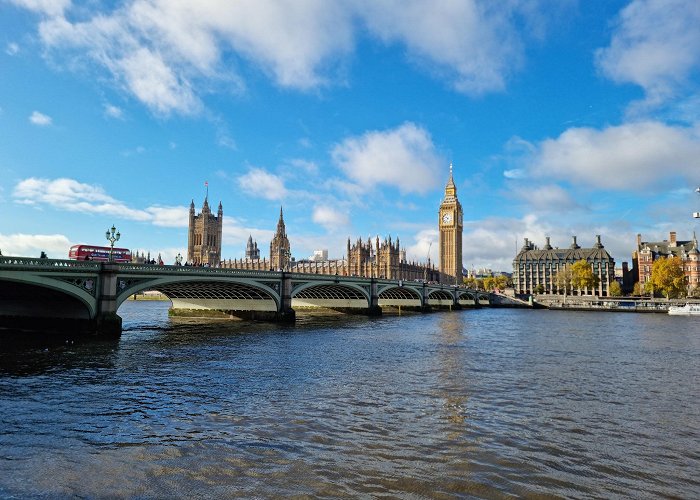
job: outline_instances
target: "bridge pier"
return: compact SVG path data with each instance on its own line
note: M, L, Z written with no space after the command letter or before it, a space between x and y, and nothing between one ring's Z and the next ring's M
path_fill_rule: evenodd
M118 264L111 262L103 263L98 283L99 291L97 303L97 311L94 323L94 331L96 335L110 337L120 336L122 329L122 318L117 315L117 282Z

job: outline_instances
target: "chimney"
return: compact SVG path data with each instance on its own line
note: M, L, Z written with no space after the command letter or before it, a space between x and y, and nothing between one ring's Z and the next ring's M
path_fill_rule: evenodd
M675 247L677 246L676 239L676 233L675 231L671 231L670 234L670 245L671 247Z

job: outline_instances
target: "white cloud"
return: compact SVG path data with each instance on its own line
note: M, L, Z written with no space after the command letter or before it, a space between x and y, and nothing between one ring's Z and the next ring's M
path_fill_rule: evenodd
M528 189L521 189L516 192L518 197L527 202L530 207L537 211L546 213L554 211L559 212L564 212L575 209L580 208L580 205L575 201L570 193L560 186L552 184L536 186Z
M119 119L123 119L123 110L120 108L111 104L106 103L104 106L104 112L105 116L112 118Z
M17 5L46 14L39 27L40 38L53 55L93 64L109 72L117 84L158 114L192 114L202 110L201 91L209 92L215 84L237 92L245 86L240 75L247 63L266 74L279 86L303 90L315 89L344 80L344 70L357 45L356 38L368 34L388 45L399 44L405 47L410 60L428 68L436 78L447 81L458 91L475 94L502 90L509 75L523 64L523 32L540 33L543 19L560 14L542 6L540 0L513 0L497 3L474 0L432 2L428 9L423 1L387 0L380 2L357 0L343 2L282 0L261 2L257 0L201 0L195 3L164 0L135 0L96 10L92 17L80 16L78 22L65 16L70 0L13 0Z
M265 257L269 259L269 243L274 235L274 231L271 230L248 227L235 218L225 216L223 222L222 235L223 243L230 247L234 247L234 254L222 255L223 258L243 258L245 251L245 246L250 235L258 243L258 247L261 251L261 258Z
M41 251L45 251L50 258L64 259L68 259L68 252L71 244L68 238L64 235L59 234L45 235L40 235L24 234L20 233L7 235L0 233L0 250L3 256L29 256L40 257Z
M437 185L438 170L444 162L437 153L428 132L415 124L408 122L397 128L386 131L370 131L361 136L348 138L333 148L332 157L336 165L352 180L366 188L372 188L380 184L398 187L402 193L425 193Z
M333 231L345 228L350 224L349 214L336 209L330 206L320 205L314 208L312 216L313 223L314 222L321 225L329 231Z
M270 200L279 200L285 197L287 193L283 180L279 177L264 170L259 168L251 168L248 173L238 178L238 185L250 195Z
M49 16L55 16L62 15L65 10L70 6L71 0L10 0L10 2L18 6Z
M117 200L105 193L101 187L78 182L72 179L62 178L53 180L36 178L28 178L18 183L15 187L13 195L17 203L33 206L47 205L57 209L94 215L98 214L151 223L157 226L170 227L188 227L188 207L167 207L153 206L142 209L135 209Z
M438 230L433 228L420 230L414 237L414 244L405 247L408 261L413 260L418 262L425 263L429 257L432 264L438 265L439 257L439 237Z
M37 111L33 111L29 118L28 118L31 123L38 126L48 126L52 124L52 118L49 116Z
M700 67L700 2L683 0L634 0L620 12L619 18L609 47L599 49L596 53L596 63L604 74L616 82L637 84L646 90L648 105L658 104L672 97L686 82L691 73Z
M20 49L18 44L14 42L11 42L7 44L5 51L7 55L13 56L17 54L18 54Z
M319 167L315 162L302 159L293 159L288 162L290 166L292 166L295 170L300 171L298 170L305 172L309 174L317 174L319 171Z
M371 1L361 2L363 19L373 34L387 43L396 42L405 44L410 56L428 64L447 76L458 91L474 94L503 89L508 75L522 64L523 56L522 43L512 23L512 17L518 6L518 2L492 4L472 0L431 2L429 8L424 1L389 0L380 2Z
M548 139L539 144L538 150L532 160L532 173L539 176L564 180L574 184L581 184L595 188L627 190L652 187L663 188L663 181L669 181L677 177L694 180L700 170L700 129L671 126L656 122L641 122L613 126L600 130L589 128L571 128L555 139Z

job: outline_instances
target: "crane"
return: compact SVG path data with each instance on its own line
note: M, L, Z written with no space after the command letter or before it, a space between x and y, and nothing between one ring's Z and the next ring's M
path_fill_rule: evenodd
M427 282L427 272L430 262L430 252L432 244L432 239L429 243L429 247L427 253L427 260L426 265L424 269L424 282Z

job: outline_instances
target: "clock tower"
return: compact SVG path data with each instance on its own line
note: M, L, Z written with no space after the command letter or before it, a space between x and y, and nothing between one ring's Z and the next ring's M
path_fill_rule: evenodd
M445 188L445 195L439 209L439 268L441 280L447 280L447 284L462 284L462 246L463 214L461 205L457 197L457 192L452 173L452 164L450 164L450 176Z

